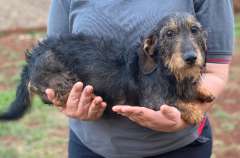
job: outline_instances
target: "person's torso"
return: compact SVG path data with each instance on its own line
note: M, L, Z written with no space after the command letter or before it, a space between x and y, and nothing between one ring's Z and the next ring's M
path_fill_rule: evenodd
M76 33L80 32L88 34L93 34L99 36L109 36L116 37L116 31L121 31L127 34L130 39L134 42L141 36L145 35L159 22L161 18L171 13L178 12L188 12L194 14L194 7L193 0L186 0L182 1L176 0L72 0L70 7L69 26L71 32Z
M161 18L168 14L175 12L188 12L194 14L194 9L193 0L72 0L70 6L69 23L70 31L73 33L79 33L79 32L103 37L108 36L118 38L116 32L120 31L126 34L130 41L133 43L137 42L139 38L146 35L158 22ZM70 122L70 127L85 145L95 152L108 158L139 158L145 156L157 155L163 153L182 147L192 142L198 137L197 134L196 127L190 127L182 131L175 133L171 133L157 132L140 126L123 117L122 119L108 119L110 120L101 119L97 121L82 121L71 119Z

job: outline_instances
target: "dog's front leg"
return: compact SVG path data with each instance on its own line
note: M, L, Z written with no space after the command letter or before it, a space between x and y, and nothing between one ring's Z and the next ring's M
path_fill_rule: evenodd
M199 124L202 120L204 116L204 112L202 111L197 103L193 103L180 101L177 101L176 106L181 113L181 116L184 121L186 121L186 123L194 125Z
M201 86L198 84L196 88L197 99L202 102L208 102L208 103L213 101L215 98L216 97L212 95L209 91L210 90L208 90L202 86Z

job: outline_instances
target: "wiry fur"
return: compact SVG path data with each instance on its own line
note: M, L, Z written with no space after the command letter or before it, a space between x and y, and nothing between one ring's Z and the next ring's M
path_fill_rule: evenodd
M190 102L199 101L212 101L212 97L209 93L205 94L202 90L199 92L198 82L205 64L206 37L200 25L193 16L186 13L169 15L158 23L155 29L137 45L129 46L127 39L119 33L120 39L99 38L82 34L65 36L58 38L48 38L44 40L35 47L27 55L27 64L24 69L22 75L22 79L17 91L17 95L15 100L11 105L9 111L0 116L0 120L11 120L20 118L30 106L31 93L37 93L45 102L49 102L45 93L46 88L52 88L63 105L65 105L66 100L73 85L76 81L81 81L85 84L93 85L95 94L103 97L104 101L108 104L105 116L112 113L110 108L116 104L124 104L145 106L157 110L161 104L167 104L178 107L182 113L182 117L188 122L193 124L201 122L202 112ZM194 51L197 55L196 63L188 65L183 57L185 52ZM199 30L198 34L193 36L189 31L192 25L196 25ZM175 30L176 34L173 39L166 37L166 31Z

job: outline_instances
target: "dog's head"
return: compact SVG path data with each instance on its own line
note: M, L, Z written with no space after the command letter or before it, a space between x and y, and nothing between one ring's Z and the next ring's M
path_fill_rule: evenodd
M148 74L153 72L161 62L174 74L177 80L182 80L185 78L193 78L194 80L199 78L201 73L202 68L205 66L205 53L207 49L206 42L206 33L203 29L201 25L193 15L186 13L177 13L164 17L158 24L148 36L143 40L141 49L140 58L140 62L141 68L144 74Z

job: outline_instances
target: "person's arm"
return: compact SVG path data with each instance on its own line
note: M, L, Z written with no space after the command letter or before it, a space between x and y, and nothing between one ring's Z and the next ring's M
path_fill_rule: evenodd
M207 47L208 45L207 59L206 57L207 63L207 69L206 74L203 75L202 85L206 87L213 95L218 96L222 90L228 78L229 64L230 63L233 50L233 42L234 20L232 4L232 0L226 0L222 1L216 0L194 0L195 4L195 10L197 19L199 20L208 34ZM208 111L211 106L207 104L202 105L204 111Z
M82 83L78 81L73 87L70 93L65 107L64 108L60 108L58 107L62 113L63 113L67 116L72 118L76 118L82 120L94 120L99 119L102 115L106 107L106 104L100 96L95 96L93 93L93 87L88 85L84 87ZM62 34L71 33L71 31L69 27L69 24L70 0L52 0L49 14L47 32L48 36L58 36ZM59 105L57 100L54 95L54 91L52 89L48 89L47 88L46 93L50 101L52 101L53 105Z
M218 97L223 90L225 85L226 85L228 78L229 68L229 64L208 63L207 63L207 69L206 73L202 75L201 86L209 90L209 92L215 96L216 97ZM212 106L212 103L204 104L203 104L200 106L203 111L206 112L210 110Z

